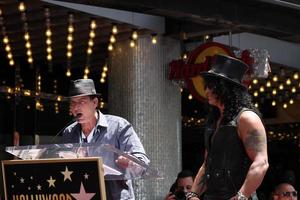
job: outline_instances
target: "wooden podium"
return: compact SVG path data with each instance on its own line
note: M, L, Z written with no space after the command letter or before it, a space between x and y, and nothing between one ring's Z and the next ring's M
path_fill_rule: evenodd
M4 183L5 199L8 200L71 200L75 199L78 200L106 200L103 166L102 159L98 157L90 157L88 158L64 159L48 159L26 160L8 160L2 162L2 170Z

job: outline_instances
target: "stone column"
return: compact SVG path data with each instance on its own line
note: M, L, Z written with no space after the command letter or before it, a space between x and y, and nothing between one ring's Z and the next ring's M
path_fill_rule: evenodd
M180 49L179 42L169 38L161 37L156 45L152 45L150 37L138 38L136 47L133 48L129 47L129 41L122 41L116 45L114 51L110 54L108 75L109 87L108 103L109 113L124 117L132 124L140 138L151 161L151 166L159 170L164 179L156 180L146 180L136 181L134 185L136 194L136 199L141 200L143 199L148 200L163 199L176 177L177 173L181 170L182 164L181 153L182 155L181 134L181 97L179 88L172 83L168 78L168 65L171 60L180 58Z

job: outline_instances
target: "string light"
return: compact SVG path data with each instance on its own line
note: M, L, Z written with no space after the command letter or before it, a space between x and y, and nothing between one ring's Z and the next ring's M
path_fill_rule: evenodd
M257 79L253 79L253 81L252 81L255 86L258 82L258 80Z
M108 48L109 51L112 51L114 49L113 44L109 43Z
M130 46L131 48L135 47L135 42L132 38L130 41Z
M190 94L189 93L188 99L191 100L193 99L193 96Z
M114 35L112 33L110 36L110 43L115 43L116 41L116 39Z
M293 77L293 79L298 80L299 78L299 73L298 72L294 72Z
M117 25L113 25L112 28L112 32L113 34L117 34L118 32L118 30Z
M29 29L27 19L26 12L26 7L24 2L22 1L20 1L19 6L19 10L21 14L21 20L23 21L24 37L25 43L25 47L27 50L27 60L30 65L31 63L31 66L32 68L33 60L31 48L30 39Z
M103 69L101 75L100 81L101 83L105 83L105 79L107 76L107 74L108 68L106 63L103 67Z
M25 12L26 8L26 7L23 1L20 1L19 4L18 8L20 12Z
M87 53L86 66L84 72L84 79L87 79L88 77L89 72L90 74L89 66L90 68L90 57L93 52L94 40L94 39L96 35L95 31L96 27L97 27L96 22L93 18L90 22L90 29L88 42L88 46L86 51Z
M4 18L2 16L2 11L0 8L0 25L2 28L3 42L5 46L6 54L7 52L7 57L9 61L9 65L12 66L14 66L15 62L14 63L13 56L11 51L12 47L11 49L9 42L9 39L6 32L6 26L5 28Z
M274 81L272 82L277 82L278 80L278 76L276 74L274 75L272 80Z
M68 17L68 25L67 32L68 30L67 39L67 48L66 46L67 52L66 51L67 61L67 68L66 75L67 77L71 77L71 64L72 54L73 44L72 46L73 38L73 34L75 30L73 25L74 17L72 13L70 13Z
M46 57L48 61L49 71L50 72L52 72L53 68L52 70L52 49L51 45L52 43L51 39L52 33L51 29L50 16L50 10L47 6L44 11L45 12L46 24L46 30L45 34L46 38L45 44L46 42L46 49L47 55Z
M272 102L272 106L276 106L276 101L274 99Z
M291 79L289 77L286 81L286 85L290 85L291 83Z
M151 39L152 44L157 44L157 34L152 34Z
M136 30L135 29L132 33L132 36L131 36L133 40L137 40L138 36L138 34Z

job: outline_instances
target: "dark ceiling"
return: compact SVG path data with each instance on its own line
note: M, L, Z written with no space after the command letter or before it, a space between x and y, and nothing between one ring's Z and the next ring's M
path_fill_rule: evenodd
M113 25L117 25L118 29L116 36L117 41L128 40L133 30L137 29L139 35L150 35L154 31L144 28L105 18L84 13L77 10L73 10L36 0L28 0L24 1L26 9L23 15L18 8L20 1L14 0L0 0L1 15L0 50L0 86L10 86L15 87L18 83L25 89L35 90L37 73L42 73L42 91L49 93L54 91L53 81L56 80L58 87L56 93L66 95L69 79L83 78L85 66L89 65L90 69L89 77L99 81L109 54L107 49ZM202 41L205 35L216 36L231 33L249 32L276 38L294 43L300 43L300 2L289 0L283 1L261 0L245 1L223 0L207 0L203 1L195 0L174 0L170 1L162 0L150 0L146 1L134 0L124 0L120 1L112 0L65 0L69 2L118 9L165 17L165 31L164 35L183 40L183 44L196 41ZM73 23L74 31L72 45L72 57L68 61L67 52L68 19L71 12L74 17ZM29 32L33 62L32 66L28 64L24 36L26 28ZM47 61L47 48L45 35L47 24L51 27L51 38L52 58L51 62ZM96 21L95 37L93 41L92 54L87 55L91 19ZM5 35L9 38L9 43L15 64L12 68L9 64L9 60L3 39ZM107 84L96 81L97 87L106 94ZM72 71L72 76L67 78L65 74L69 65ZM45 13L46 8L50 9L48 22Z

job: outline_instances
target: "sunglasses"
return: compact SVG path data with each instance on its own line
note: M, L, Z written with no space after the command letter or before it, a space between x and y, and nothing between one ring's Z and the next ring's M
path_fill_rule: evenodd
M289 191L287 192L283 192L277 195L279 195L285 197L297 197L297 191Z

